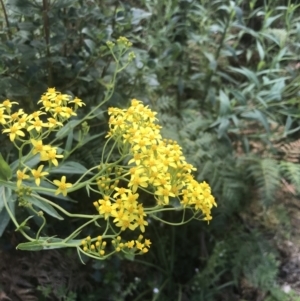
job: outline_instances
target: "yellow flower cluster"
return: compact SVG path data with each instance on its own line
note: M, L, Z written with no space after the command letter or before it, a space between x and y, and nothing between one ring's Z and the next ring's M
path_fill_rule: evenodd
M62 122L66 121L72 116L77 116L72 107L68 107L68 104L74 103L74 109L76 110L78 106L82 106L83 102L77 98L71 100L69 95L59 93L53 88L49 88L46 93L43 94L39 103L42 103L41 111L36 111L31 114L27 114L21 109L15 112L12 112L12 105L19 103L13 102L7 99L0 103L0 124L5 128L2 132L8 134L11 141L21 139L21 137L25 137L25 132L29 133L31 137L41 136L44 128L53 130L63 126ZM51 115L47 118L41 119L41 116L46 114ZM45 150L48 152L49 149Z
M62 94L54 88L48 88L47 92L43 94L38 102L41 104L41 109L30 114L25 113L22 108L14 112L12 110L13 105L18 104L7 99L0 103L0 123L4 128L1 133L6 133L12 142L20 141L22 143L29 141L31 146L31 155L40 154L40 161L46 161L51 165L58 166L58 159L63 158L63 155L59 154L57 147L43 144L43 140L48 137L51 132L59 130L65 121L69 120L72 116L76 116L76 110L85 104L76 96L73 100L68 94ZM17 185L19 188L23 180L34 179L37 186L39 186L41 179L50 173L42 170L45 165L41 165L36 169L32 169L30 177L26 172L26 168L23 170L18 170L16 175L17 179ZM70 183L65 183L65 177L60 181L57 180L53 183L58 186L57 193L62 193L66 196L66 189L70 187Z
M95 243L94 244L90 236L89 235L86 239L82 240L81 244L83 247L83 251L89 253L91 253L100 257L105 255L105 253L106 241L103 241L102 236L98 236L96 239Z
M134 195L138 188L146 188L154 193L158 205L168 205L171 197L179 197L182 205L204 213L204 220L211 221L211 208L216 205L215 200L211 193L211 188L206 182L198 183L193 177L191 173L195 169L192 165L187 163L183 155L181 147L175 141L162 139L160 132L160 127L155 123L156 119L155 117L156 113L152 111L140 101L133 99L131 105L128 109L110 108L108 112L110 116L109 122L110 130L107 137L112 137L130 153L133 158L127 163L131 166L130 171L130 178L128 186ZM127 195L122 198L126 200Z
M123 251L129 253L143 254L147 253L152 243L149 239L144 239L143 235L139 235L138 239L125 242L122 242L122 237L118 236L114 239L111 242L116 252ZM95 256L103 257L106 255L105 250L107 243L102 236L98 236L97 238L93 239L89 236L87 238L81 241L82 248L84 252L89 253Z
M94 202L94 205L97 209L100 215L102 215L106 220L110 217L114 218L113 222L123 231L127 229L134 230L139 227L142 232L145 232L145 227L149 224L145 219L146 214L142 205L137 202L139 194L133 192L129 189L115 187L116 192L113 196L115 200L113 203L110 200L110 196L106 195L101 199L97 202Z

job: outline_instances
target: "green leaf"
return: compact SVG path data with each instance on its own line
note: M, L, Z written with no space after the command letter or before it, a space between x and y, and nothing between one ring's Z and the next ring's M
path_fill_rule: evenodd
M88 48L90 53L93 53L95 49L95 44L93 40L89 39L84 39L84 42L87 47Z
M34 194L30 195L32 196L27 196L26 199L27 200L35 206L39 208L43 211L52 216L60 220L63 220L63 217L60 216L56 210L51 205L47 203L42 201L42 200L36 198Z
M133 8L135 7L131 8L131 15L132 13L131 24L133 25L137 25L144 19L150 18L152 14L152 13L146 11L139 8Z
M220 90L219 93L220 106L219 115L222 116L227 115L230 111L230 101L227 95L223 90Z
M0 237L1 237L5 230L10 220L10 217L5 208L4 207L0 213Z
M34 241L30 242L22 243L17 246L17 249L29 251L38 251L42 250L51 249L65 248L66 246L63 240L64 239L52 237L40 237L39 240ZM72 245L75 247L80 245L81 244L81 240L70 240L67 245Z
M51 169L51 173L64 174L82 174L86 172L87 170L88 169L81 164L73 161L67 161L69 162L65 162L56 167Z
M35 241L31 242L28 242L19 244L17 247L17 249L27 251L38 251L43 250L43 247L40 241Z
M264 28L268 29L268 28L272 27L270 25L276 20L282 16L282 14L278 14L278 15L271 17L266 18L264 24Z
M253 119L258 121L264 126L265 130L269 133L270 130L268 122L266 116L260 111L256 109L255 110L248 112L242 113L241 116L246 118Z
M12 171L10 167L6 161L4 159L1 153L0 154L0 179L3 180L10 180L12 177Z
M65 150L66 152L70 152L72 148L73 140L74 137L73 128L69 133L67 137L66 143L65 146Z
M258 40L256 41L258 53L260 58L260 61L264 61L265 53L263 48L260 42Z
M56 138L62 139L63 138L67 136L69 132L75 128L75 127L81 123L81 120L71 120L56 133Z
M30 216L23 221L19 226L20 227L17 227L15 231L17 232L21 230L28 230L31 228L26 225L28 220L29 220L35 216L32 215Z
M7 226L10 220L10 217L4 205L4 199L5 199L13 214L14 214L14 204L12 197L12 190L9 188L2 186L0 186L0 237L1 237Z
M281 178L279 172L278 164L275 160L267 158L262 159L260 158L249 158L248 169L249 175L251 175L259 189L260 197L261 195L261 200L264 204L268 205L274 200L274 196L277 190L280 185Z
M217 133L218 133L218 138L219 138L223 137L226 133L230 125L230 123L228 119L228 118L223 117L225 118L221 118L221 121L219 125Z
M235 72L243 75L251 82L255 84L255 86L260 86L260 82L256 74L252 71L247 68L243 67L240 68L232 67L229 66L228 69Z
M82 146L87 143L100 137L106 134L108 132L104 132L97 134L93 135L89 135L89 134L84 137L83 140L80 145ZM74 140L79 141L79 134L77 131L74 135Z

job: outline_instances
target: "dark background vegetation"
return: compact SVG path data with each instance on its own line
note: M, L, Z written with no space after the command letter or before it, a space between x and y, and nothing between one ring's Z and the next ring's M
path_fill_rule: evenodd
M131 98L141 99L157 112L164 129L164 136L177 140L183 147L187 160L198 168L195 176L200 181L206 180L211 185L218 204L210 224L195 222L175 228L152 221L147 230L153 244L149 253L132 261L116 256L105 262L88 261L84 267L71 250L35 253L14 251L16 245L21 239L9 223L0 240L0 300L103 300L122 301L126 300L235 301L300 301L299 225L300 155L300 96L299 92L300 72L300 18L299 1L275 0L270 1L184 0L99 1L91 0L0 0L0 96L19 102L27 110L34 109L41 94L49 87L78 96L88 103L82 115L103 99L104 85L111 76L114 65L105 45L106 41L125 36L133 43L136 59L118 78L114 94L108 105L126 107ZM72 159L91 167L99 163L104 138L98 138L74 155ZM79 202L68 209L76 211L92 211L92 199L83 193L71 196ZM1 152L5 158L14 159L16 155L10 143L3 134L0 138ZM102 115L90 124L92 133L106 128L107 117ZM64 235L64 228L50 220L49 233ZM70 228L77 226L75 221L69 224ZM176 213L168 219L176 219Z

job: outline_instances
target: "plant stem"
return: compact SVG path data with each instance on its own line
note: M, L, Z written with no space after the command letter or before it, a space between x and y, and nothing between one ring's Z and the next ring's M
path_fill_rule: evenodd
M3 0L0 0L4 15L7 29L7 33L10 40L12 39L12 36L11 35L9 22L6 10Z
M48 62L48 87L52 87L53 83L53 73L51 60L50 45L50 28L48 14L49 7L48 0L43 0L43 10L44 32L44 36L46 45L46 49Z

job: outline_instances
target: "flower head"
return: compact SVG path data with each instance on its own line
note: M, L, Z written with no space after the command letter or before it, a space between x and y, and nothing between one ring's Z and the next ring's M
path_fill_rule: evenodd
M30 176L28 175L26 175L26 167L23 171L19 170L17 172L17 187L20 187L23 180L30 178Z
M8 133L10 140L13 141L20 136L24 137L25 135L23 131L21 130L22 128L19 124L15 123L8 128L3 130L2 132L4 133Z
M35 169L34 169L31 171L34 178L35 178L35 182L38 187L40 184L41 178L49 174L48 172L43 172L42 170L44 166L45 165L40 165L37 170Z
M57 187L58 185L58 189L55 191L55 195L57 195L61 193L65 196L67 195L67 189L73 186L72 185L71 183L66 183L66 176L62 176L61 180L54 180L53 182Z

